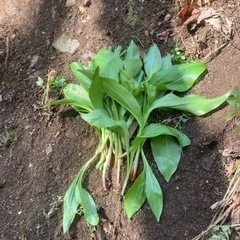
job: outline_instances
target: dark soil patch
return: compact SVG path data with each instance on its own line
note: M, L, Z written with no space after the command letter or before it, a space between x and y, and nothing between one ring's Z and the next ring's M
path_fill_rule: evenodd
M93 194L99 209L101 224L95 229L89 228L81 217L74 222L69 236L62 236L62 218L61 203L57 202L53 212L49 212L52 208L52 203L58 201L59 197L63 195L77 171L95 150L96 140L95 135L91 128L78 117L62 116L63 109L54 108L49 117L46 110L34 111L41 98L41 91L36 86L36 76L45 76L52 68L61 75L71 78L68 64L74 60L88 61L100 48L120 44L126 46L133 39L144 51L155 41L164 51L175 46L174 40L182 38L182 44L190 52L189 41L195 48L193 53L202 58L215 48L216 40L220 44L227 40L218 32L208 26L203 26L190 34L184 26L175 37L172 28L172 21L162 22L168 13L173 21L179 8L177 2L174 6L171 1L118 1L103 0L93 1L89 7L83 8L83 1L77 0L73 7L66 7L66 1L28 0L7 0L0 3L0 89L0 134L4 134L7 125L14 135L4 147L0 147L0 226L1 230L0 239L4 240L15 239L41 240L46 239L114 239L114 234L117 239L149 239L178 240L191 239L205 229L209 224L213 216L210 206L222 197L226 188L222 158L219 151L225 148L239 149L240 140L235 130L236 120L226 123L225 117L231 108L226 108L203 119L190 119L184 126L184 131L192 140L192 145L184 150L183 157L178 170L170 182L166 183L159 177L164 193L165 205L161 221L157 223L147 204L129 223L119 201L120 195L114 186L107 192L103 191L100 182L100 173L94 169L87 178L86 185ZM213 2L212 6L220 10L234 22L233 34L228 46L222 49L222 53L208 63L208 74L192 91L211 97L221 94L239 84L239 52L235 47L239 42L239 24L237 0L222 1L221 10L218 2ZM80 42L80 47L74 55L57 52L51 45L54 39L63 33ZM37 70L30 67L30 62L34 54L43 57L43 66ZM205 29L208 33L203 49L192 40ZM164 39L159 37L164 32L170 30ZM46 150L52 150L47 156Z

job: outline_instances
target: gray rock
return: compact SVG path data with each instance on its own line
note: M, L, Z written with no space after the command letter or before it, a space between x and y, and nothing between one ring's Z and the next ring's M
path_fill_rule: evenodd
M67 0L66 3L66 7L72 7L76 4L76 0Z
M69 38L65 35L64 34L62 35L57 39L56 40L52 45L53 47L61 52L67 52L73 54L76 52L80 44L79 43L76 39L73 39L73 40Z
M43 64L43 59L42 57L38 55L34 55L31 60L30 67L33 68L38 69L42 68Z

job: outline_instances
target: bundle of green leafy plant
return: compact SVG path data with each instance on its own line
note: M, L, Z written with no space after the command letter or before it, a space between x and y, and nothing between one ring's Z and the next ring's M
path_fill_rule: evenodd
M79 82L76 84L70 83L65 86L63 91L65 99L56 101L51 104L69 104L79 113L81 117L95 129L99 137L99 145L93 157L85 163L76 176L67 191L64 198L63 231L67 232L79 208L83 211L85 220L91 225L98 225L99 219L95 203L92 197L83 187L83 179L85 171L94 161L98 160L96 167L102 170L103 189L107 190L106 173L113 164L117 169L116 181L118 185L122 184L122 193L124 197L124 208L129 219L139 210L146 200L157 220L159 221L163 206L163 195L160 185L153 172L143 149L146 140L150 139L153 156L158 168L165 180L169 181L176 170L180 159L183 147L190 145L190 139L179 130L163 124L149 123L149 117L155 108L164 111L169 109L187 112L199 116L206 114L221 105L228 97L230 93L211 99L207 99L199 95L192 94L179 97L178 93L185 92L191 88L199 77L206 69L204 64L197 62L187 63L173 66L170 54L162 57L156 44L152 45L142 60L136 43L132 42L125 51L120 46L115 49L100 50L87 67L78 62L72 62L71 70ZM121 164L126 165L125 179L120 179ZM143 169L138 169L139 158L143 163ZM133 183L125 194L130 179ZM137 170L141 171L137 177Z

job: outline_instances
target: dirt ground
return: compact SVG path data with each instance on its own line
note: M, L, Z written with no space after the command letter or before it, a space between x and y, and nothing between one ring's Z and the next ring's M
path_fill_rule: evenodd
M96 145L95 134L89 126L74 114L65 114L64 109L53 108L50 114L45 110L35 111L41 99L42 92L35 84L38 76L45 77L52 68L65 78L72 79L68 64L78 59L85 63L101 48L119 45L127 46L132 39L144 52L154 41L164 51L171 49L178 45L187 52L207 63L208 71L204 79L197 84L192 91L210 97L220 95L236 86L240 86L240 21L239 23L240 7L237 0L202 1L203 6L211 6L232 22L230 34L217 30L212 26L205 24L176 27L176 16L182 2L148 0L115 0L70 1L60 0L1 0L0 6L0 136L6 140L0 142L0 240L7 240L93 239L144 240L186 240L191 239L200 233L209 225L214 213L209 207L222 198L227 186L221 150L228 149L240 152L240 138L236 131L237 119L226 122L225 117L231 109L227 107L204 118L191 118L183 125L184 131L192 141L192 145L184 150L179 168L171 181L166 184L159 175L159 180L163 188L165 205L160 223L156 221L147 205L129 222L123 210L118 207L120 195L113 187L106 193L102 188L100 183L100 173L95 169L88 175L86 185L92 194L98 206L101 222L96 229L88 227L80 216L74 223L68 236L62 234L62 206L59 200L64 194L72 179L84 162L92 155ZM75 54L63 53L53 48L52 43L62 34L79 41L79 46ZM40 56L41 60L38 66L32 66L31 62L34 55Z

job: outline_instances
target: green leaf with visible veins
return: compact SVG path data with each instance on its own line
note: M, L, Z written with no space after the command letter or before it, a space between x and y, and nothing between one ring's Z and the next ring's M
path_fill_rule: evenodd
M124 60L129 59L139 59L140 57L140 53L138 48L136 44L132 41L131 41L130 45L128 47L124 56Z
M160 52L156 44L153 44L148 51L145 57L144 58L143 63L144 61L144 69L146 74L148 78L151 78L154 73L158 72L161 68L162 64L162 60Z
M99 109L103 108L103 102L102 85L102 77L99 76L98 69L95 71L95 75L92 80L92 83L89 89L89 97L92 104L94 108L95 109Z
M160 217L162 212L163 206L163 196L161 188L146 159L145 157L144 162L146 169L146 186L145 184L146 190L146 194L149 205L151 209L157 220L158 222L160 219Z
M182 147L179 144L174 137L168 135L164 135L162 136L156 137L151 139L151 143L152 151L154 158L154 159L157 164L159 170L162 174L167 182L168 181L169 181L176 170L178 166L181 156L182 151Z
M145 182L146 174L145 169L144 169L134 182L133 184L128 190L125 196L124 197L124 206L128 219L130 219L141 207L145 201L146 199L145 187Z
M97 109L88 114L81 114L81 117L87 122L91 125L97 127L98 129L103 128L108 128L112 129L116 131L123 136L124 136L125 139L129 139L129 134L127 124L124 120L114 120L111 118L109 116L105 110L101 109Z
M71 84L67 84L63 91L65 97L69 100L74 100L75 102L73 105L80 107L89 111L92 111L93 109L92 103L91 102L89 98L89 95L86 89L80 85L79 84L75 84L69 83Z
M225 102L228 98L231 92L227 92L227 93L219 97L214 98L210 99L206 99L205 97L198 95L188 95L182 98L177 96L172 93L170 93L159 99L155 100L151 106L149 108L145 115L145 120L149 118L150 113L155 109L160 108L167 108L179 110L195 114L195 115L200 116L206 114L215 109Z
M72 62L70 66L73 73L76 78L84 87L85 88L89 88L89 87L91 84L91 78L82 72L89 72L89 70L85 70L84 66L81 63L77 62Z
M141 127L143 126L143 117L140 105L139 104L132 94L125 88L115 81L105 78L106 79L102 79L102 88L104 92L121 105L129 111L136 119Z
M78 203L83 209L84 217L87 222L88 223L93 226L96 226L99 222L99 215L98 217L96 206L94 201L90 194L84 189L81 186L79 182L76 186L75 191L75 198Z
M156 72L149 80L150 84L155 84L158 90L163 90L167 89L182 92L189 90L193 85L197 79L201 76L206 69L206 68L205 64L198 62L195 62L191 63L181 64L179 65L175 65L171 67L166 70Z
M68 188L63 200L63 209L64 207L63 216L63 232L66 233L69 229L69 228L75 217L75 215L77 212L78 203L75 197L75 190L77 179L76 177L71 184L69 188Z
M159 136L165 135L169 135L174 137L178 139L179 144L183 147L190 145L191 143L190 139L185 134L174 128L164 125L158 124L154 124L154 123L145 127L140 135L135 138L132 144L133 145L136 143L140 143L144 141L145 139L149 138L153 138Z
M107 50L100 50L96 56L93 59L91 63L91 69L95 71L98 67L99 69L99 73L101 77L104 77L116 80L117 82L119 78L119 76L118 76L120 69L124 68L123 67L123 63L118 54L115 53Z

